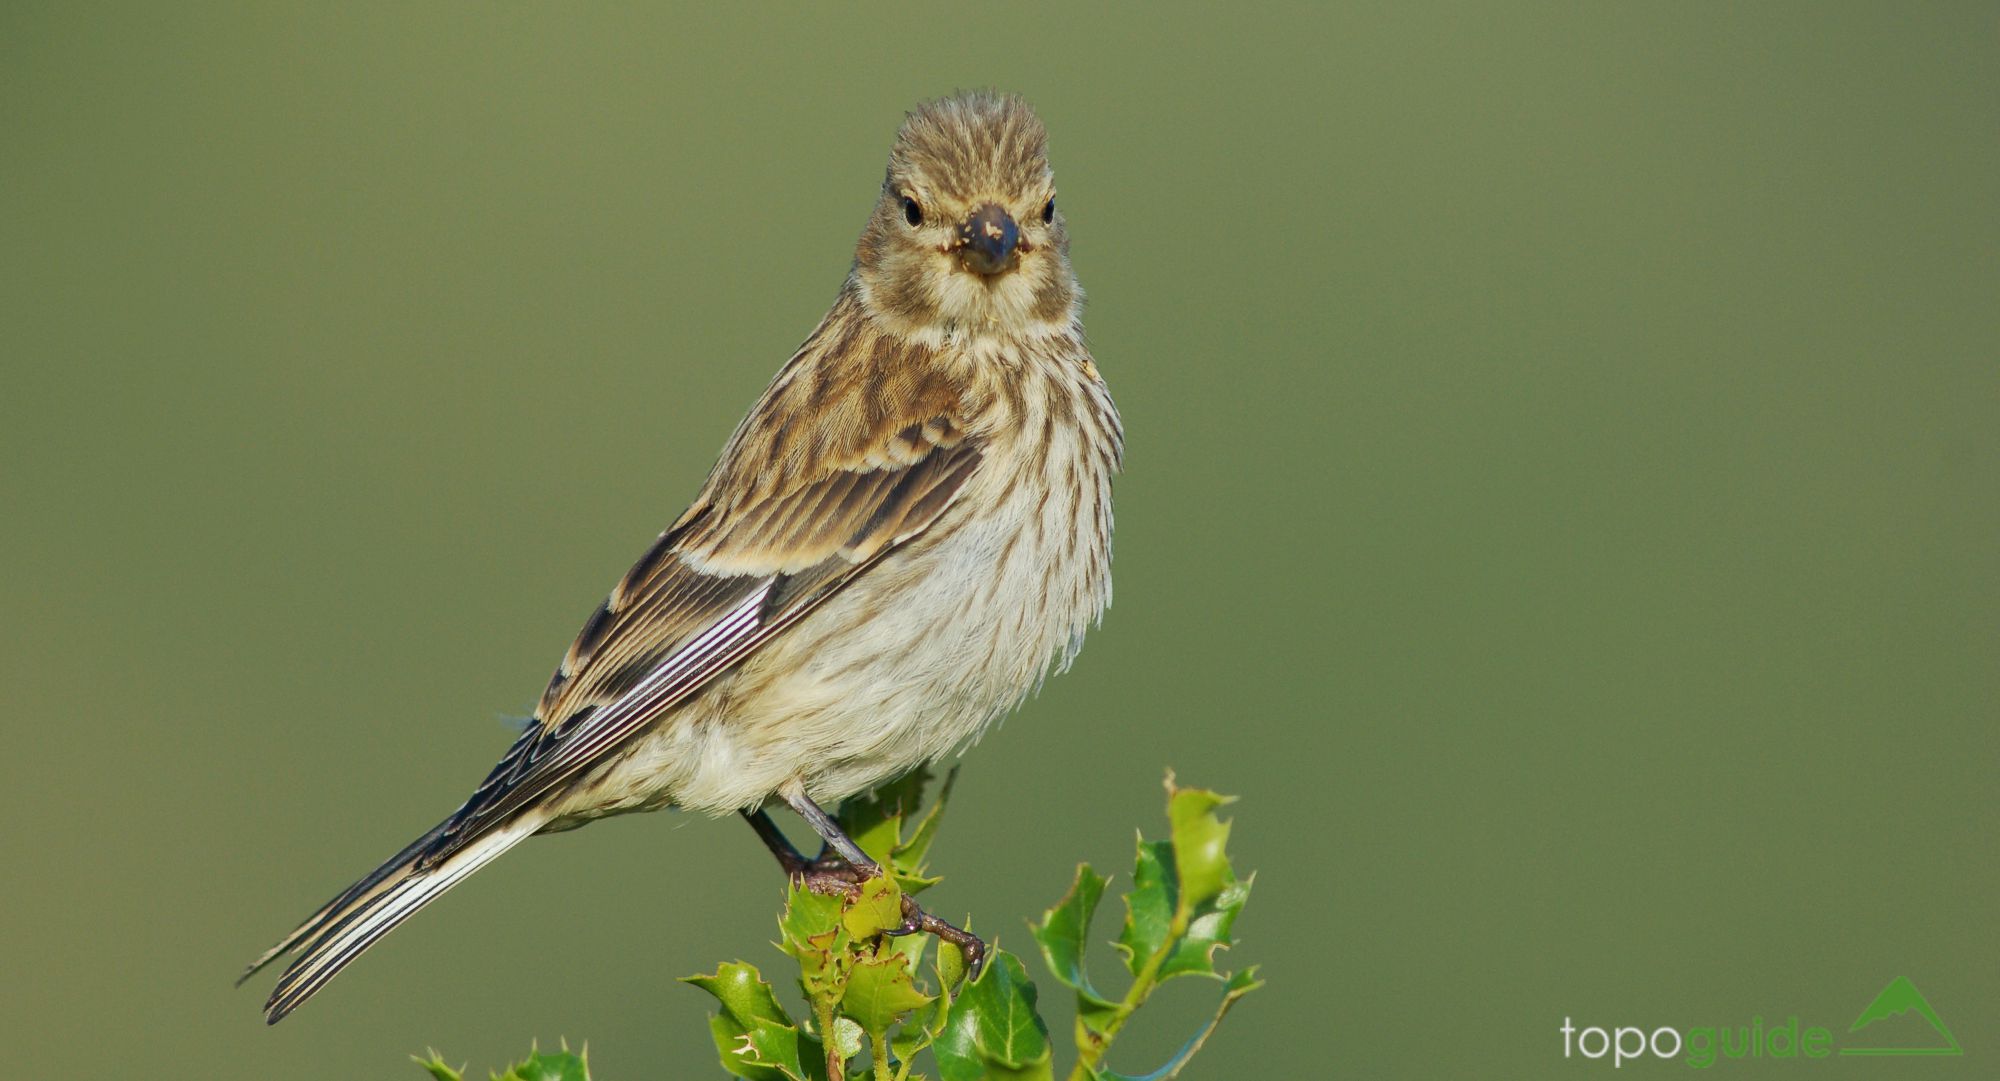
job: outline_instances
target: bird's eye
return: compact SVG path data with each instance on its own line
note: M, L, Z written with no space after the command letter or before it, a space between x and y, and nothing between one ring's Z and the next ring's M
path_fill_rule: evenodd
M905 195L902 200L903 215L907 223L914 228L923 224L924 218L922 209L915 199Z
M1055 213L1055 200L1052 198L1047 201L1042 209L1041 218L1044 224L1052 223Z

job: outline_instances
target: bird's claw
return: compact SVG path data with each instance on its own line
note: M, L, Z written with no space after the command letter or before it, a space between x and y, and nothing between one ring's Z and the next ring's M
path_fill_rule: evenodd
M976 980L983 968L986 954L986 944L975 935L926 912L911 896L903 895L903 925L884 933L891 935L905 935L915 933L928 933L958 948L966 963L968 979Z
M965 959L969 979L977 979L983 968L986 957L986 944L976 936L926 912L913 898L906 894L902 898L903 918L899 925L885 930L883 934L894 937L928 933L957 947ZM881 872L875 869L864 870L836 857L824 857L786 867L794 882L822 895L852 897L858 893L861 883Z
M824 857L809 861L802 861L786 867L788 877L794 882L820 895L850 897L859 890L861 884L874 875L872 870L863 870L844 860L834 857Z

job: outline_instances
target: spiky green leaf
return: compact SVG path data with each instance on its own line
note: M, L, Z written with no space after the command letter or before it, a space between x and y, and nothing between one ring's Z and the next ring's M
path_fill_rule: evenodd
M430 1073L435 1081L462 1081L462 1075L460 1071L449 1066L435 1049L429 1049L426 1056L412 1056L413 1060Z
M1087 864L1080 864L1070 890L1058 904L1046 912L1041 921L1031 926L1031 931L1041 948L1045 962L1058 980L1075 991L1079 1023L1094 1032L1102 1032L1115 1011L1115 1004L1095 990L1088 976L1085 961L1090 926L1108 880L1098 874Z
M846 950L851 939L843 924L843 902L841 898L816 894L796 885L790 890L786 909L780 920L781 949L797 960L800 967L801 985L811 999L836 999L844 979Z
M929 780L928 770L921 768L868 793L844 801L836 818L842 829L872 860L887 866L892 854L902 842L904 821L915 817L921 806L923 790Z
M841 1005L842 1013L861 1025L870 1036L885 1035L901 1016L929 1004L933 999L916 988L907 957L892 949L855 960L846 983Z
M494 1081L590 1081L587 1064L584 1057L565 1050L553 1053L534 1051L524 1060L514 1065L504 1073L494 1075Z
M1231 933L1235 921L1247 901L1251 886L1249 881L1231 881L1216 895L1196 908L1187 918L1187 931L1173 943L1172 951L1159 968L1159 979L1191 974L1218 977L1214 964L1216 951L1233 945Z
M903 920L901 891L889 876L880 876L863 882L858 895L844 906L841 915L841 924L854 941L864 941L877 937L885 931L901 927Z
M934 800L906 839L895 848L891 856L891 864L905 893L916 894L942 880L938 877L924 874L925 860L940 828L942 819L959 771L954 767L947 774Z
M1051 1056L1046 1027L1036 1009L1036 992L1017 956L996 948L978 979L965 987L954 1001L945 1026L932 1047L943 1081L977 1081L982 1078L1043 1079L1052 1077Z
M720 1002L726 1012L745 1025L756 1020L767 1020L782 1024L793 1023L787 1012L777 1000L770 984L764 980L755 965L740 961L721 964L713 975L696 975L682 978L682 982L688 983L710 993Z
M1251 966L1230 976L1225 983L1223 996L1214 1013L1168 1062L1152 1072L1142 1075L1125 1075L1106 1069L1093 1070L1093 1076L1101 1081L1168 1081L1177 1076L1216 1029L1234 1004L1245 995L1263 986L1263 982L1256 977L1256 966Z
M820 949L824 946L814 944L814 940L841 927L842 898L817 894L803 887L794 885L788 892L786 907L780 921L781 947L796 956L796 951Z
M788 1064L796 1074L799 1055L799 1034L791 1018L754 966L744 962L720 964L715 974L686 977L682 980L712 994L723 1007L722 1012L711 1017L711 1030L723 1068L733 1075L755 1081L786 1081Z
M1170 778L1169 816L1177 877L1183 906L1198 907L1212 901L1235 878L1225 852L1231 824L1216 817L1216 810L1234 800L1207 790L1174 787Z
M849 1018L839 1017L833 1022L832 1045L844 1061L859 1056L865 1044L866 1033L858 1023Z
M956 995L962 990L961 986L968 969L964 953L955 944L939 939L935 956L935 963L941 987L949 994ZM968 920L964 929L971 930L971 924Z
M1149 842L1142 839L1138 842L1132 888L1124 896L1127 913L1117 944L1131 973L1137 977L1150 958L1167 947L1178 899L1178 885L1174 878L1175 860L1171 842Z
M724 1055L724 1066L737 1077L760 1078L775 1076L783 1081L826 1081L825 1058L822 1041L796 1027L763 1021L753 1023L732 1048L734 1062L741 1064L741 1070L731 1067L732 1055Z

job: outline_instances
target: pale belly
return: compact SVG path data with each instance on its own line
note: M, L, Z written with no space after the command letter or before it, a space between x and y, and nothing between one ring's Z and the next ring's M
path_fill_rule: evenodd
M926 536L890 556L796 625L643 734L579 785L550 828L565 828L602 815L674 805L718 814L756 806L796 778L822 803L842 799L961 749L1031 692L1053 665L1066 665L1109 599L1108 477L1087 476L1084 494L1055 481L1078 476L1073 462L1051 454L1008 492L1008 473L998 468L982 477Z

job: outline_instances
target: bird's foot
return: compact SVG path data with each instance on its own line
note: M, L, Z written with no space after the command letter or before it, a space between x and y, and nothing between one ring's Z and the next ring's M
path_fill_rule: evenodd
M902 896L903 925L884 933L894 936L922 933L928 933L957 947L963 956L967 969L967 979L977 980L985 962L986 944L975 935L926 912L910 895Z
M877 867L858 867L846 860L835 856L823 856L812 860L802 860L785 868L790 878L815 893L830 896L853 897L864 881L881 873Z
M883 873L878 866L860 867L838 856L823 854L817 859L788 862L786 870L793 881L818 894L851 898L857 895L862 883ZM913 897L905 893L902 897L903 924L884 933L894 936L925 933L956 946L964 957L969 978L976 979L983 968L987 947L980 938L925 911Z

